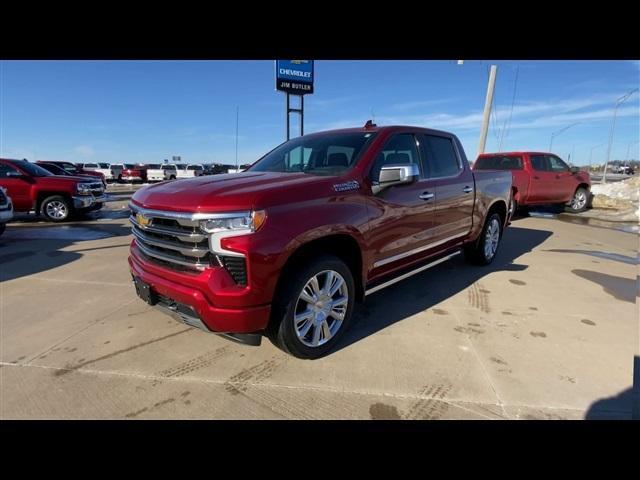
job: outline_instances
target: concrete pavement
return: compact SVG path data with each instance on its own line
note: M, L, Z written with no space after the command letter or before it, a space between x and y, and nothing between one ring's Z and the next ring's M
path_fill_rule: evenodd
M265 340L260 348L239 345L181 324L137 300L125 262L130 238L127 223L116 203L106 218L62 227L36 223L12 224L0 241L0 416L5 419L44 418L148 419L152 418L297 419L538 419L623 418L630 417L633 356L638 352L637 267L638 235L539 217L516 219L506 232L497 260L489 267L470 266L459 257L371 296L357 311L356 322L338 350L319 361L302 361L286 355Z

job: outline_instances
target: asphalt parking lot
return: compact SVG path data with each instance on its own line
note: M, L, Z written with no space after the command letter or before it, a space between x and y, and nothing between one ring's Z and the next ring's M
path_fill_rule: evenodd
M4 419L285 419L547 419L630 418L633 359L638 350L637 272L638 234L536 217L517 218L506 232L498 257L490 267L469 266L459 257L371 296L356 315L356 322L338 350L321 360L303 361L285 355L266 340L259 348L240 345L179 323L136 299L126 260L130 238L125 200L111 202L105 210L88 221L53 225L26 219L11 224L0 240L0 416Z

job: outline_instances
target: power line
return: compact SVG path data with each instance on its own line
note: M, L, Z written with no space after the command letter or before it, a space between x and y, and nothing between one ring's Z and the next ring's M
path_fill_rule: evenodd
M519 65L517 65L515 80L514 81L513 94L508 121L505 123L505 127L503 130L503 136L501 136L500 142L499 151L502 151L503 138L507 138L510 127L515 100L516 96L518 76L519 74Z

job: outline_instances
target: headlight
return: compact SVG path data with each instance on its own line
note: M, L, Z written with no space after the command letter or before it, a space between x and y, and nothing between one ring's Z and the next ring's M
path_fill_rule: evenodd
M80 194L90 194L91 192L90 184L84 183L78 183L77 186L77 192Z
M266 213L264 210L260 210L249 213L231 217L210 219L200 221L200 229L207 233L211 233L227 231L240 231L244 230L254 232L260 229L266 219Z

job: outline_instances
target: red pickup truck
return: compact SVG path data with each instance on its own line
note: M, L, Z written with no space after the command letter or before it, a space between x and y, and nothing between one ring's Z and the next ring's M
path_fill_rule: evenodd
M75 213L79 214L100 209L105 199L103 183L97 178L78 176L62 176L54 175L36 164L23 160L16 160L0 158L0 185L6 189L13 202L14 211L21 212L28 212L33 211L56 223L66 220Z
M555 154L542 152L509 152L507 153L488 153L479 155L473 167L473 171L486 170L510 170L513 175L513 196L515 209L531 205L552 204L558 204L565 205L570 212L577 213L585 210L589 205L591 197L590 189L591 183L589 173L569 166Z
M264 333L281 349L300 358L318 358L331 350L349 325L355 301L464 252L469 260L482 265L494 260L503 231L510 221L512 175L508 172L471 172L459 138L449 133L415 127L394 126L378 127L368 121L366 127L315 133L285 142L257 161L246 172L202 177L148 186L134 193L130 204L133 239L128 260L137 293L145 301L168 312L182 322L245 343L258 345Z

